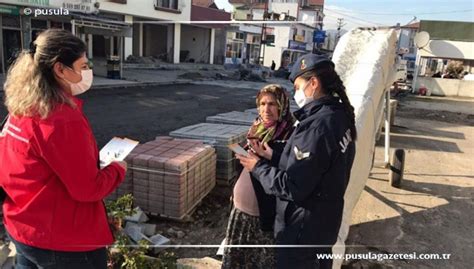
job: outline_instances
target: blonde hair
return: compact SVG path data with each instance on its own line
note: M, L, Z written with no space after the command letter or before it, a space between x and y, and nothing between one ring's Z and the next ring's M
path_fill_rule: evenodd
M86 52L86 47L84 42L67 31L55 29L50 29L41 33L33 43L30 50L22 51L8 71L6 80L4 85L5 93L5 104L10 114L17 117L24 116L38 116L42 118L47 118L57 104L68 104L75 108L75 103L67 96L56 80L53 68L55 63L59 62L69 67Z

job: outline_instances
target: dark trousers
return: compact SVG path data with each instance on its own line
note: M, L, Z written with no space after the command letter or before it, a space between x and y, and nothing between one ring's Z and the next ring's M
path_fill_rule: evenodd
M107 255L106 248L100 248L92 251L80 252L70 252L47 250L38 248L23 244L10 237L16 248L17 253L15 269L95 269L107 269Z

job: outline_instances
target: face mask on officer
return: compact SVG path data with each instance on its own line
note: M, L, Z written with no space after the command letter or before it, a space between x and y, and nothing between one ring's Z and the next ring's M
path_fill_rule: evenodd
M81 80L79 82L75 83L71 82L65 78L66 82L70 85L71 93L74 96L81 94L85 92L90 89L91 86L93 81L93 72L91 69L83 70L79 73L70 67L66 66L66 68L70 69L72 71L81 76Z
M308 81L299 87L299 89L295 91L294 98L295 101L298 106L298 107L302 108L303 107L314 100L314 93L309 97L306 96L305 91L311 81L311 79L308 80Z

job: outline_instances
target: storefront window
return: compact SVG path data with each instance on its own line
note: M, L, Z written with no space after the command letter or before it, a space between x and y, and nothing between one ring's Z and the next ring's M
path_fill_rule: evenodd
M64 29L69 31L72 32L72 24L70 23L64 23Z
M226 47L226 57L229 58L241 58L242 56L242 51L243 43L241 42L237 42L229 40L228 39L228 43Z
M3 15L2 18L2 23L3 27L14 28L20 28L20 17L16 16Z
M57 22L51 21L50 26L51 24L51 28L57 29L61 29L63 28L63 24L61 22Z

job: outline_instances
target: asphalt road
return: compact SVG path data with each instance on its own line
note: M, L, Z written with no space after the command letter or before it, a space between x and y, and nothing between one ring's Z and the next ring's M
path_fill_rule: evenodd
M178 85L108 89L102 89L92 90L80 96L84 101L84 110L89 120L100 148L114 136L126 137L144 142L150 141L159 135L167 135L169 132L185 126L205 122L206 117L220 113L232 111L242 111L246 109L255 107L255 101L254 97L257 91L201 85ZM6 115L6 108L2 105L0 109L0 117Z

